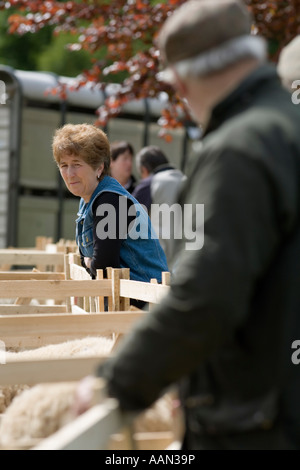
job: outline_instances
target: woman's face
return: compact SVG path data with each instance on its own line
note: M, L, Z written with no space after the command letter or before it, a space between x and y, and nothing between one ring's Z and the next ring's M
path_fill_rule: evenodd
M61 175L69 191L76 196L82 197L86 203L89 201L99 182L97 177L100 176L103 170L103 164L96 169L94 169L81 158L75 155L65 155L60 159L59 167Z
M125 185L129 179L131 175L132 172L133 158L132 154L127 150L127 151L121 154L113 161L111 161L110 169L111 171L111 176L118 180L120 184Z

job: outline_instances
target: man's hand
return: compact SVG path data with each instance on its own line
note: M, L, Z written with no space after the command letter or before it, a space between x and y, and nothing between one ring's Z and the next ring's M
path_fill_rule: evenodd
M75 393L75 399L73 404L72 411L75 416L79 416L93 406L100 403L105 397L104 386L103 380L93 376L85 376L79 383Z

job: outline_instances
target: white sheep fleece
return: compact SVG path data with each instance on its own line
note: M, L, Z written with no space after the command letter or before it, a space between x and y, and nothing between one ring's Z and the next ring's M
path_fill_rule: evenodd
M0 411L1 409L1 392L4 398L1 412L5 411L0 424L0 448L20 448L30 446L34 441L48 437L68 422L74 418L70 410L74 399L74 394L79 382L68 382L70 383L40 384L33 387L21 386L0 387ZM103 337L87 337L87 338L46 346L32 350L7 353L7 362L11 361L40 358L48 358L79 357L91 355L109 355L114 344L114 340ZM165 395L150 408L138 416L134 426L135 432L166 431L171 431L173 427L172 404L173 397Z
M30 350L18 351L6 351L6 362L36 359L48 359L74 357L82 357L96 355L109 355L114 344L114 339L103 337L86 337L86 338L67 341L62 343L53 344ZM14 398L21 392L29 387L26 385L11 385L7 386L0 386L0 414L4 413L6 409L11 403Z
M30 447L35 442L49 436L66 424L76 418L72 412L72 406L73 405L78 382L71 383L47 384L40 384L24 391L16 397L3 415L0 425L0 449ZM172 431L174 426L172 411L172 398L167 395L158 400L154 405L136 418L133 428L135 432L149 432Z
M74 399L74 395L76 387L76 383L61 383L59 384L40 384L24 391L16 397L3 415L0 425L0 448L7 448L22 447L36 439L41 439L50 435L56 431L71 419L69 411Z
M94 355L109 355L114 344L114 340L108 337L92 336L81 339L70 340L62 343L48 345L34 349L14 352L7 351L6 356L6 362L20 360L41 359L45 358L52 359L57 358L78 357L82 357Z

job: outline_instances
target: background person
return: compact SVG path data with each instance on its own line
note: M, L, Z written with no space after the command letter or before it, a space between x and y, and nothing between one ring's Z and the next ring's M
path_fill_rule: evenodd
M177 197L180 192L186 177L181 171L172 166L164 152L157 146L150 145L143 148L135 156L136 166L141 177L141 181L137 185L132 194L138 201L146 207L151 218L153 227L159 238L167 258L168 265L170 270L172 265L174 234L175 229L174 224L178 220L175 214L176 209L182 210L174 206L172 212L165 211L165 217L158 211L151 211L151 204L161 205L166 204L170 209L177 201Z
M149 282L154 277L161 283L161 273L168 270L165 256L158 240L151 237L152 225L146 212L140 205L117 180L109 176L110 158L110 146L106 134L100 129L88 124L67 124L56 131L53 140L53 154L65 184L72 194L80 197L78 217L76 221L76 240L84 265L91 275L95 278L97 268L105 271L107 267L130 269L130 279Z
M118 142L113 142L111 145L111 154L110 175L114 178L131 194L134 189L136 184L136 179L132 173L134 151L133 147L129 142L125 141L120 141Z
M293 341L300 337L300 262L300 108L294 105L281 85L274 66L266 63L266 47L264 39L251 35L252 18L244 2L235 0L193 0L185 3L168 18L159 35L159 45L165 70L165 77L187 101L197 120L203 127L202 146L179 200L182 206L205 204L204 245L200 250L184 250L186 239L178 240L179 268L172 280L170 292L125 338L114 355L98 368L97 375L106 378L108 394L118 399L122 409L139 411L150 405L172 384L179 382L181 402L185 417L184 449L264 449L275 450L296 448L297 444L287 432L285 402L282 398L293 385L293 375L300 370L291 360ZM299 416L299 399L290 405Z

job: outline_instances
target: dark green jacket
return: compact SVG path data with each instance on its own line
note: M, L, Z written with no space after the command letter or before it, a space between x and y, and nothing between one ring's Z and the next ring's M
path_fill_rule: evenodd
M293 431L300 433L296 419L300 404L286 400L288 407L282 408L283 398L295 393L296 381L300 374L300 366L292 363L292 341L300 339L300 109L292 104L290 95L282 89L273 67L267 65L258 68L229 96L215 107L203 138L198 158L179 201L182 204L192 204L195 212L197 204L204 204L204 246L198 250L187 250L187 238L180 241L176 251L180 252L170 294L127 336L115 357L99 368L99 374L107 378L110 393L117 397L125 410L141 409L151 404L170 384L180 381L183 402L187 415L187 426L201 433L212 435L268 427L284 418Z

